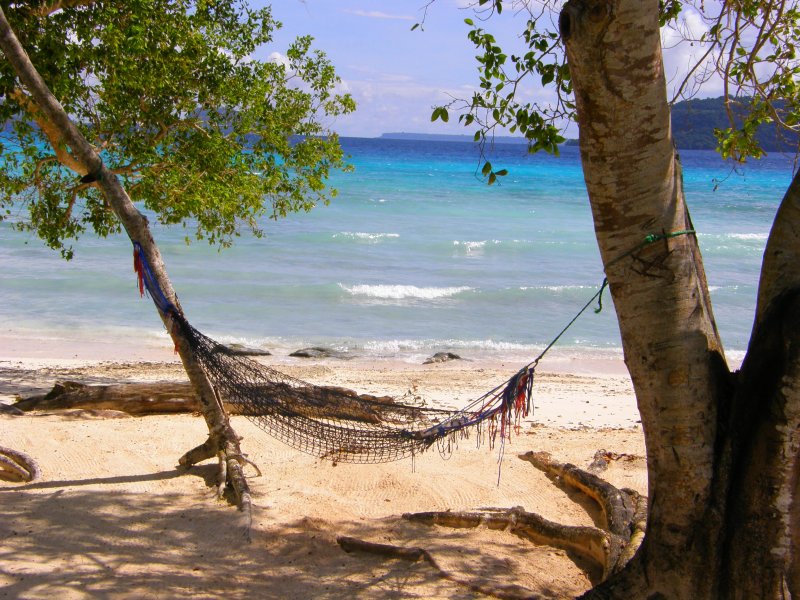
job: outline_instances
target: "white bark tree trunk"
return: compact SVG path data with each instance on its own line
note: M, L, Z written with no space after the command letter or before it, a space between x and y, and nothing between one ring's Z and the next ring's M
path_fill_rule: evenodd
M588 596L630 598L774 598L791 589L797 595L798 569L798 369L795 340L798 282L797 232L800 224L797 198L779 213L765 261L754 340L742 371L736 378L728 370L714 320L699 248L692 226L684 200L679 159L673 145L660 45L657 0L569 0L559 18L576 96L582 162L598 240L620 325L625 358L635 389L647 443L649 479L649 512L646 539L628 567ZM661 236L653 243L641 244L647 235Z

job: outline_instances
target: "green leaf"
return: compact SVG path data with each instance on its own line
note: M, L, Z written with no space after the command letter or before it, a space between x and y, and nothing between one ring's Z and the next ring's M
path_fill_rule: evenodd
M275 217L323 203L336 193L325 186L331 171L348 167L337 137L325 124L356 108L352 96L337 93L339 78L325 54L313 49L311 37L299 37L282 50L292 79L282 64L254 59L260 48L272 41L280 24L273 19L270 8L255 9L238 0L216 0L212 2L95 2L88 11L81 3L67 3L44 21L26 10L14 10L13 23L34 65L92 144L104 147L104 162L111 169L136 169L125 178L132 198L163 224L181 224L193 231L188 237L228 246L244 227L258 235L261 217ZM15 122L2 154L8 171L0 177L0 194L7 196L25 190L26 226L49 246L70 256L72 241L91 229L101 237L119 231L119 223L94 187L77 188L73 212L69 205L77 175L53 160L55 153L39 128L29 127L34 117L6 95L0 96L0 110L5 122ZM14 80L8 63L1 61L0 78ZM31 173L40 164L38 186L31 190Z
M491 164L489 161L485 162L482 168L481 172L483 176L486 176L490 174L492 169Z

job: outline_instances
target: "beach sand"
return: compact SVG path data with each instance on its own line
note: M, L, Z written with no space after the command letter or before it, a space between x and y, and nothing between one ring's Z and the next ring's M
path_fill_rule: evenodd
M174 467L182 453L205 440L207 428L198 415L98 418L85 411L0 417L0 445L26 452L39 462L42 478L30 484L0 482L0 598L484 598L477 589L492 587L522 596L568 599L592 586L581 560L560 549L537 545L505 531L420 525L401 519L402 513L520 506L553 521L578 525L595 525L601 517L586 499L566 493L519 455L532 450L550 452L555 459L586 468L600 448L620 455L601 476L615 485L647 493L643 437L629 380L622 364L565 359L539 369L534 389L535 411L501 454L472 438L461 441L446 461L435 449L414 459L379 465L332 464L284 446L241 416L232 419L248 457L260 467L263 475L249 479L255 503L250 544L244 541L243 513L214 497L215 464L207 463L185 472ZM311 361L281 357L266 359L277 368L314 383L345 386L364 393L399 396L410 392L437 406L459 407L506 379L521 366L500 362L456 361L425 366L391 361L341 360ZM132 356L109 347L51 347L17 341L0 352L0 403L48 390L57 379L99 383L185 379L176 358L167 351ZM413 562L359 552L345 553L335 540L343 535L384 544L424 548L452 578L445 578L426 561Z

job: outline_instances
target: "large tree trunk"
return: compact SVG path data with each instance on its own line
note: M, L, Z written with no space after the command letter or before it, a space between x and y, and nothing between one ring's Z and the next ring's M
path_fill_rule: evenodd
M17 39L3 12L0 8L0 47L15 71L37 113L37 117L45 120L69 148L72 166L78 165L78 175L93 175L108 204L117 216L131 241L140 244L161 289L169 301L180 310L180 304L167 274L158 248L151 234L146 217L139 212L116 176L103 164L99 155L75 126L42 79ZM234 488L240 505L249 506L250 500L248 487L241 468L243 460L239 446L239 439L231 427L228 416L208 380L196 360L192 348L179 327L174 327L169 315L160 314L165 326L172 337L188 376L200 400L201 411L207 423L210 434L205 443L190 451L179 460L182 465L188 466L215 456L220 460L221 468Z
M634 385L647 443L649 480L649 512L646 539L627 568L588 594L595 597L642 598L774 598L790 590L797 594L798 501L798 410L796 333L798 256L786 247L797 246L796 230L771 235L776 261L765 261L763 290L753 341L742 370L736 378L728 370L714 321L702 261L684 199L679 159L673 145L661 54L657 0L569 0L559 18L576 95L581 155L598 241L619 320L625 359ZM787 210L775 221L794 220ZM791 284L780 270L792 271Z

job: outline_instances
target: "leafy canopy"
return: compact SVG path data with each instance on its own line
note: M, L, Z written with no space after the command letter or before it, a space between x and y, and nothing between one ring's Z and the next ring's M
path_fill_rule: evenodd
M80 0L3 3L5 13L42 77L90 142L100 151L106 165L121 177L132 199L154 213L160 222L192 228L194 237L227 246L245 225L259 235L258 219L265 215L275 219L296 210L307 210L336 194L324 186L331 169L347 168L337 138L324 123L356 108L350 95L335 93L339 80L324 53L311 49L311 37L298 37L278 60L255 60L252 53L269 42L281 24L272 17L270 8L255 10L236 0L134 0L123 2ZM71 242L90 229L104 236L119 230L119 224L97 188L79 177L86 174L26 96L6 61L0 65L0 117L5 125L1 139L5 168L0 174L0 218L12 218L16 227L33 231L67 258L72 256Z
M674 82L676 101L693 97L712 81L722 84L729 125L715 130L719 152L725 157L741 161L764 154L756 135L761 124L772 124L784 130L800 133L800 61L796 53L800 38L800 12L797 0L742 0L710 3L699 0L660 0L660 24L674 34L670 37L695 48L695 62L682 81ZM558 155L558 145L564 141L562 130L574 116L574 104L569 70L558 30L558 12L564 3L559 0L476 0L471 6L472 16L463 20L469 29L466 35L477 51L478 89L470 98L454 98L445 105L434 107L430 120L448 121L453 111L464 126L474 127L474 138L483 148L498 129L521 133L528 140L530 152L544 151ZM520 16L521 30L518 40L498 42L489 30L493 17L502 14L507 5ZM506 171L497 171L484 159L481 171L491 185ZM683 17L688 11L700 26L699 31L691 31ZM502 45L521 45L523 50L515 53L507 52ZM435 0L431 0L425 7L426 14Z

